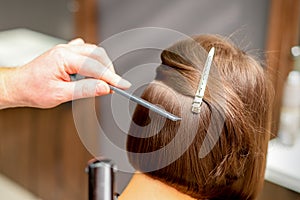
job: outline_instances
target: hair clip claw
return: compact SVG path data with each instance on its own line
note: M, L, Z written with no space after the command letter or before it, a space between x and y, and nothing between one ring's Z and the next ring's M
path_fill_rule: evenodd
M199 84L194 100L192 104L192 112L198 114L200 113L200 109L203 99L207 83L211 66L213 59L215 49L212 47L209 52L207 57L203 71Z

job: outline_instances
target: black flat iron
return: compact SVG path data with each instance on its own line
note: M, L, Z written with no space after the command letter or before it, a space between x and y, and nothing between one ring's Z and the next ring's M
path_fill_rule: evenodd
M87 166L86 171L88 174L88 195L89 195L88 199L91 200L115 200L119 197L117 193L115 193L115 174L117 171L116 165L110 160L101 158L101 159L94 158L88 162L88 168Z

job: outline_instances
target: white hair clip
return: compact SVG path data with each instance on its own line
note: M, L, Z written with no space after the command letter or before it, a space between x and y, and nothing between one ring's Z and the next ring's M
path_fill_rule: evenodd
M202 103L206 87L208 79L211 66L213 59L215 49L216 48L212 47L209 52L207 57L203 71L199 84L194 100L192 104L192 112L198 114L200 113L200 107Z

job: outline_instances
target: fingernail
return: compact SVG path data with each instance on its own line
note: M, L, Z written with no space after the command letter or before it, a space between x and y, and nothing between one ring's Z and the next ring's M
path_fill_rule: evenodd
M119 82L118 81L117 85L122 88L127 88L131 87L132 84L128 81L122 78L121 78Z

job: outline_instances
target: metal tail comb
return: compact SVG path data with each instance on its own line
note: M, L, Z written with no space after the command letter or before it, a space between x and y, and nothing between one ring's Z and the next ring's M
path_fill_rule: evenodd
M130 94L121 89L117 88L113 86L109 85L110 89L118 94L119 94L134 102L147 108L161 115L162 116L167 118L173 121L177 121L182 119L181 118L171 113L170 113L163 109L143 99Z
M109 85L110 89L118 94L119 94L128 99L153 111L161 115L162 116L167 118L173 121L177 121L181 120L181 118L171 113L170 113L163 109L145 100L130 94L123 90L118 88L111 85ZM87 78L78 74L71 74L70 77L72 81L80 80L85 78Z

